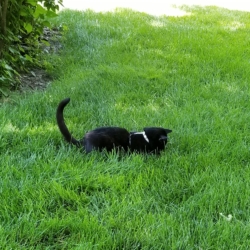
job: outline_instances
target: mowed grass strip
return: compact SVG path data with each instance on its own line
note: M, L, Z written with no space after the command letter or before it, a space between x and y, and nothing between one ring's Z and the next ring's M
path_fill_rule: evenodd
M250 106L249 99L250 17L248 12L231 11L215 7L199 8L185 8L189 15L181 17L155 17L142 13L121 9L108 13L83 12L64 10L55 21L55 25L67 26L62 42L63 48L59 54L46 57L50 71L56 78L44 92L21 94L4 101L0 107L0 222L0 245L2 249L247 249L250 243L249 208L250 204L249 135ZM101 126L120 126L132 131L140 131L147 126L162 126L173 130L166 150L160 156L107 154L96 152L87 155L66 144L58 130L55 119L55 111L58 103L67 96L72 98L65 110L65 121L76 138L81 138L86 131Z

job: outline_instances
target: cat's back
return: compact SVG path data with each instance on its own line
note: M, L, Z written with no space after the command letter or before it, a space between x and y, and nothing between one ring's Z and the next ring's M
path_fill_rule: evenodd
M87 146L93 148L100 150L107 149L105 150L110 151L115 148L123 148L127 150L129 142L129 133L126 129L119 127L101 127L90 131L86 133L84 140L85 141L85 145L89 145Z
M129 134L129 133L125 128L119 127L110 127L106 126L108 127L102 127L96 128L90 131L90 132L99 133L99 134L104 133L108 134L121 133L125 133Z

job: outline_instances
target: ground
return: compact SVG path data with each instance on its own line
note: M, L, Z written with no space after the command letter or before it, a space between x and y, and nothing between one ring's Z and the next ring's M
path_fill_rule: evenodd
M27 73L21 75L21 81L20 90L21 92L29 90L42 90L46 88L52 79L50 77L44 69L33 69Z

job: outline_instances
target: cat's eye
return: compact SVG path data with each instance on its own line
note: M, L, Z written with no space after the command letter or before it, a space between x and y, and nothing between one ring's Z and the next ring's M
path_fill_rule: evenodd
M161 136L160 136L159 140L167 140L168 137L163 135Z

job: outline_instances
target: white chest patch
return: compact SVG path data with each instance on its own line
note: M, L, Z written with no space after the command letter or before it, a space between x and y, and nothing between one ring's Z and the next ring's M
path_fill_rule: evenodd
M133 134L139 134L143 135L144 139L149 143L149 140L144 131L142 132L137 132Z

